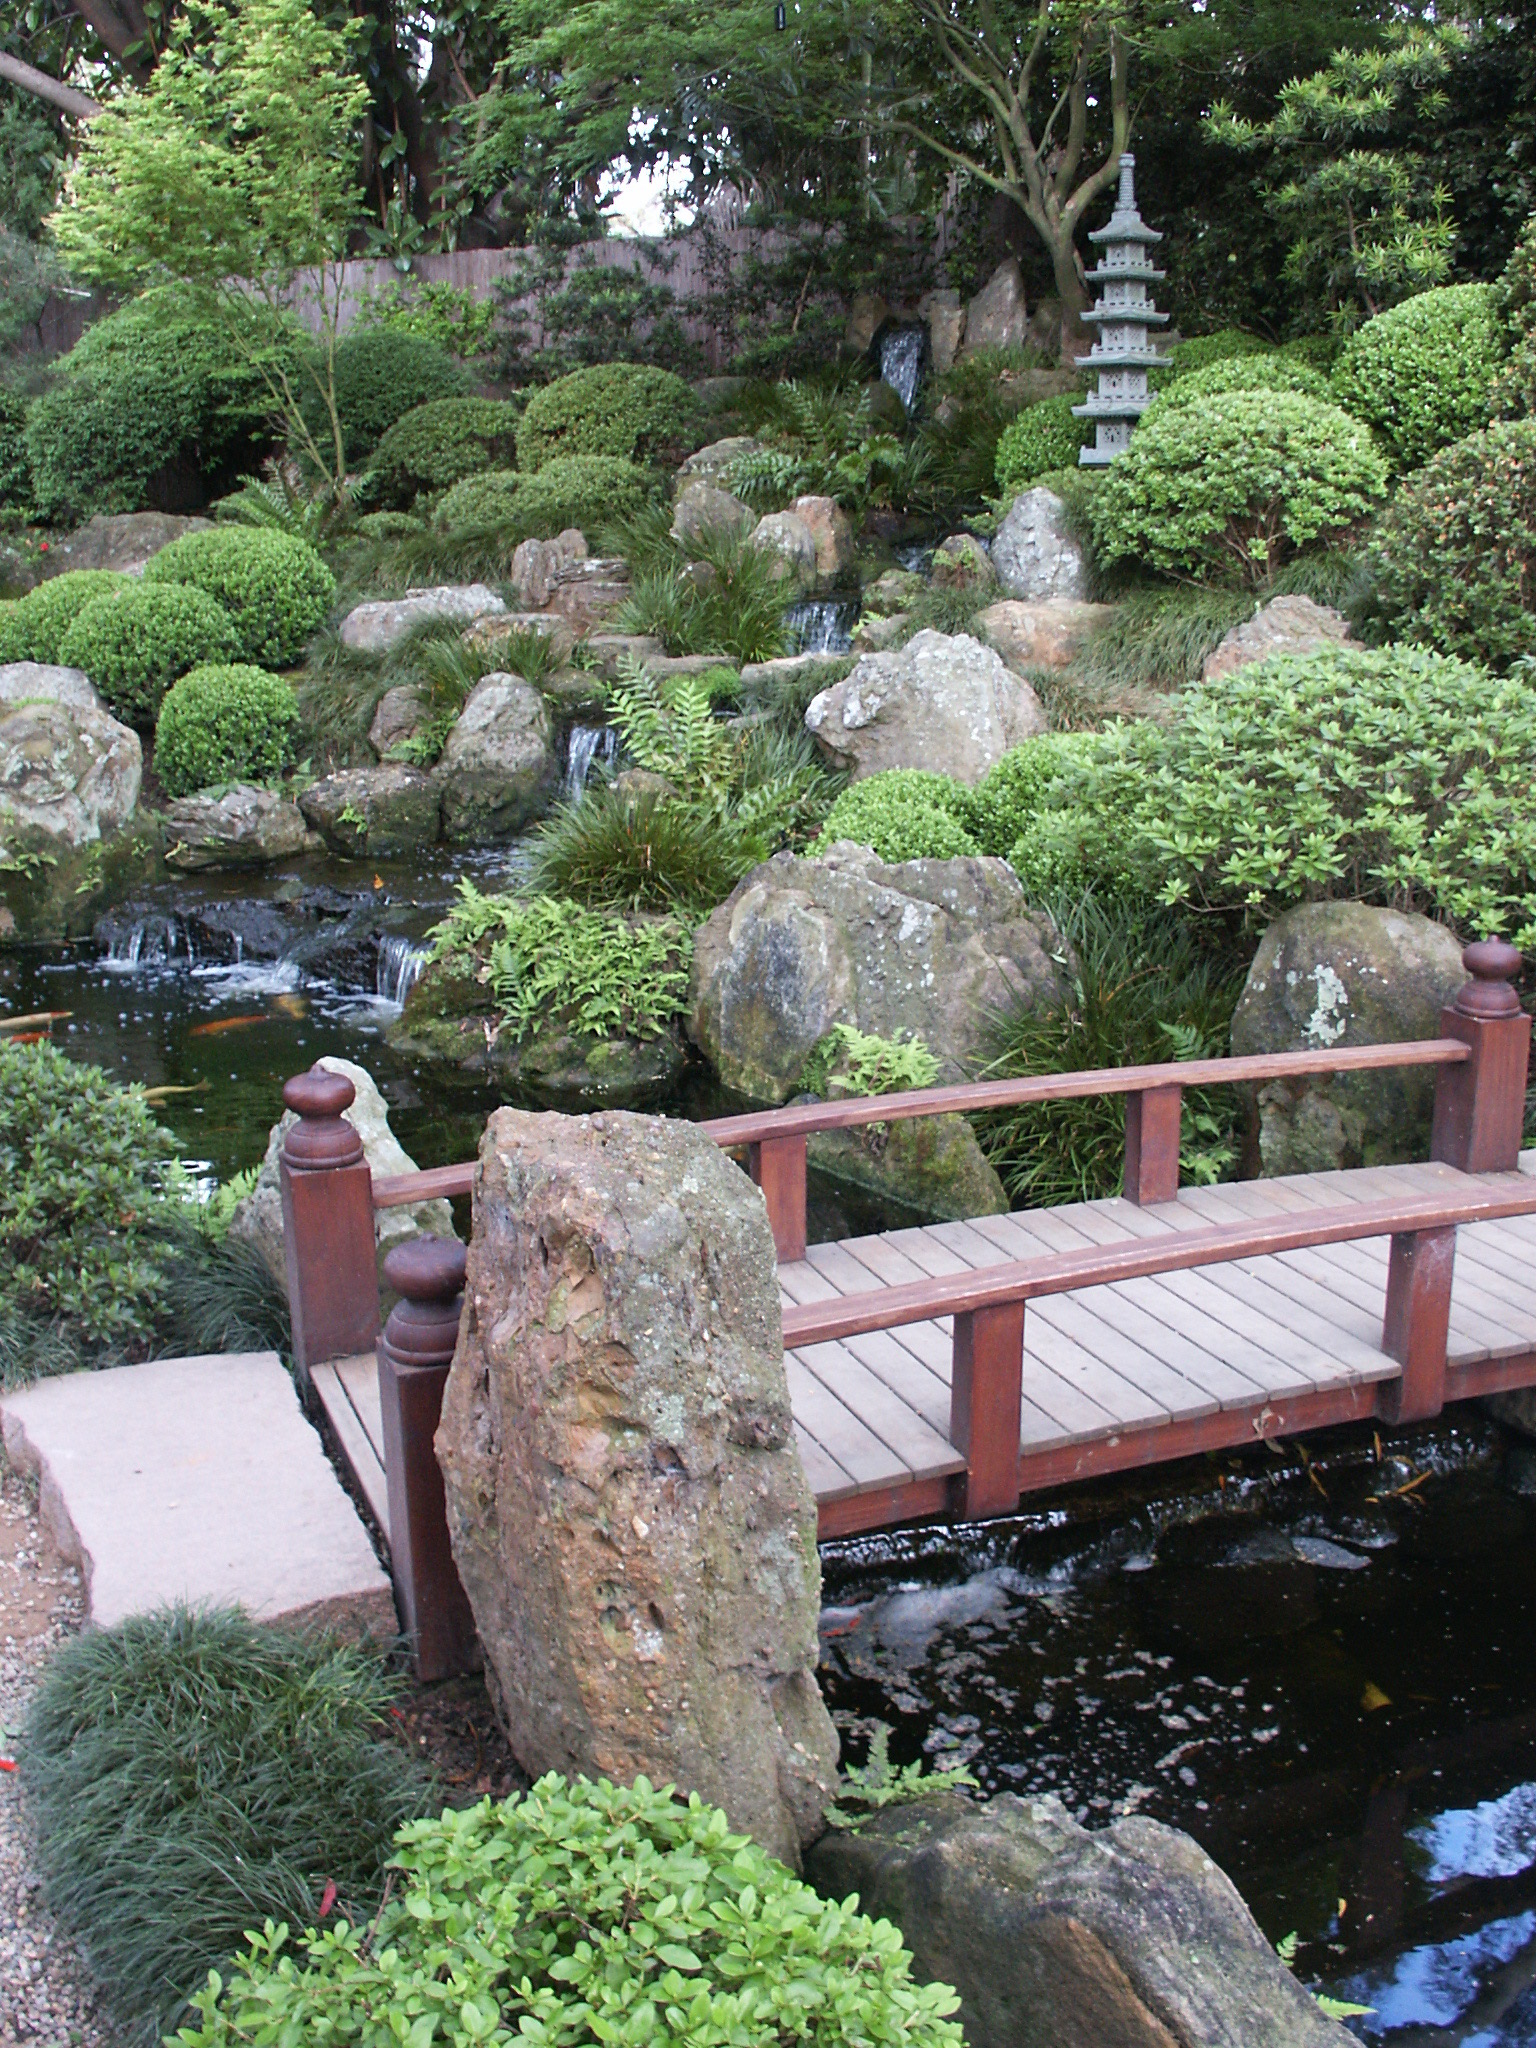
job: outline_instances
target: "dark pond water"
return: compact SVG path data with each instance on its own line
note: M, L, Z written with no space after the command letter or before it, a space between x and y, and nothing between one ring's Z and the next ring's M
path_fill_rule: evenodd
M1340 1432L1314 1446L1310 1471L1297 1454L1254 1451L1081 1490L985 1530L916 1532L828 1548L823 1681L855 1757L875 1718L892 1726L895 1759L961 1757L989 1789L1056 1793L1089 1826L1134 1809L1189 1829L1234 1878L1272 1940L1295 1934L1304 1977L1376 2008L1354 2030L1374 2042L1536 2048L1536 1453L1513 1450L1491 1423L1465 1415L1378 1445L1372 1431ZM158 1107L201 1172L222 1178L260 1159L286 1077L327 1052L360 1061L381 1083L400 1139L423 1166L470 1156L499 1093L402 1059L382 1039L428 931L465 873L487 888L516 875L516 848L485 857L437 853L418 864L304 863L268 881L183 882L122 910L98 944L0 953L0 1012L62 1011L54 1042L127 1078L175 1090ZM811 1229L820 1238L878 1226L881 1218L822 1185L813 1189ZM665 1108L694 1117L729 1107L698 1069Z

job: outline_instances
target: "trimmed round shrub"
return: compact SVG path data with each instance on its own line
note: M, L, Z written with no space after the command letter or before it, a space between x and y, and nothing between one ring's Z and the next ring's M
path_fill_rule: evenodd
M969 792L949 777L927 771L900 769L880 772L850 785L837 796L811 850L820 853L841 839L870 847L885 862L976 855L981 849L969 826Z
M30 507L33 495L31 465L25 441L27 407L21 396L0 384L0 509L25 510Z
M1282 358L1302 363L1325 374L1330 371L1338 355L1341 343L1338 336L1331 332L1320 332L1298 336L1283 344L1277 352Z
M410 513L393 510L381 510L364 514L356 520L354 530L362 538L372 541L391 541L426 531L426 521Z
M572 526L589 532L643 510L651 491L647 473L624 459L600 456L574 456L555 460L536 473L494 472L466 479L446 493L435 510L434 523L440 530L495 526L519 537L549 538Z
M1207 335L1189 337L1175 344L1168 354L1169 374L1175 378L1200 370L1216 362L1273 352L1272 345L1261 338L1235 328L1226 328Z
M193 586L131 583L121 591L92 599L78 614L61 641L59 658L64 665L85 671L114 714L130 724L151 725L166 691L177 678L201 665L232 660L240 650L232 621L215 599Z
M374 451L388 430L407 414L428 402L467 395L473 384L468 372L437 344L425 338L390 328L360 328L348 333L337 343L334 360L335 395L348 464L358 463ZM319 391L307 388L302 403L306 425L324 449L332 429Z
M1443 447L1488 423L1492 412L1492 387L1505 353L1504 338L1486 284L1438 287L1410 298L1371 319L1349 339L1331 373L1335 400L1377 430L1400 469L1414 469Z
M1005 858L1045 805L1048 794L1091 753L1094 734L1043 734L1008 751L968 795L967 808L971 829L981 852Z
M1495 408L1504 418L1536 413L1536 214L1531 215L1510 259L1491 291L1492 307L1504 330L1510 354L1496 378L1492 396Z
M518 466L532 473L556 458L602 456L644 461L676 446L686 434L696 406L690 388L672 372L635 364L613 363L575 371L532 394L517 432Z
M270 399L259 374L239 360L222 325L201 315L175 287L158 288L94 323L57 368L55 383L29 407L25 436L39 516L56 524L148 508L178 512L195 509L257 464L271 442ZM298 376L309 344L296 330L273 328L273 340Z
M1374 577L1373 612L1388 632L1504 670L1518 657L1536 654L1536 420L1495 424L1446 448L1405 480L1378 523L1366 553Z
M404 511L420 493L444 491L464 478L492 470L505 471L514 465L519 406L469 397L450 397L418 406L391 425L373 453L367 480L368 496L379 507Z
M0 662L58 663L63 639L82 611L95 600L115 596L126 588L130 579L115 572L95 570L69 571L34 588L20 599L0 623Z
M191 584L220 603L234 627L242 660L280 669L296 663L310 637L323 623L335 598L336 581L317 551L306 542L275 530L229 525L183 535L153 556L144 571L145 584Z
M1001 495L1011 498L1031 486L1039 477L1077 462L1079 449L1091 435L1071 409L1082 400L1068 394L1038 401L1019 413L1002 434L995 456L995 476Z
M1299 393L1259 390L1218 394L1188 405L1154 405L1144 417L1126 454L1111 465L1086 508L1100 560L1133 556L1167 572L1234 575L1253 585L1264 584L1293 552L1341 533L1369 514L1386 493L1387 467L1367 428L1335 406Z
M407 1824L396 1837L400 1884L369 1931L345 1925L306 1935L292 1947L286 1926L255 1935L228 1972L193 1999L203 2024L181 2037L198 2048L228 2048L251 2039L253 2020L271 2040L384 2041L388 2017L421 2041L537 2041L549 2048L642 2041L666 2048L711 2042L837 2048L846 2043L901 2043L903 2048L962 2048L956 1996L946 1985L914 1983L898 1929L857 1913L855 1901L825 1900L748 1838L731 1834L724 1812L638 1778L630 1789L549 1773L523 1796Z
M1268 390L1297 392L1326 402L1333 398L1328 377L1321 371L1275 350L1224 358L1175 379L1160 396L1159 404L1185 404L1216 395L1237 391Z
M252 665L229 664L201 666L183 677L165 694L156 725L154 765L163 787L172 798L222 783L262 781L276 777L289 762L298 712L293 690L284 680Z

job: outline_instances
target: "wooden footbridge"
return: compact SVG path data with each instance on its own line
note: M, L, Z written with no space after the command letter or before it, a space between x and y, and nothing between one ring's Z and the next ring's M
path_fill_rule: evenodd
M1397 1423L1433 1417L1448 1402L1536 1383L1536 1154L1520 1157L1530 1031L1512 985L1521 956L1489 940L1465 951L1469 980L1433 1040L1021 1079L750 1113L703 1126L722 1147L740 1148L764 1196L778 1251L786 1367L799 1447L828 1538L925 1517L978 1518L1012 1512L1027 1491L1370 1416ZM284 1089L299 1118L284 1143L283 1196L295 1351L391 1544L402 1612L424 1670L455 1668L469 1624L448 1551L442 1487L430 1444L458 1325L463 1248L429 1241L391 1253L388 1276L406 1298L379 1339L374 1212L472 1192L473 1163L373 1181L343 1114L351 1084L317 1067ZM806 1141L813 1132L1108 1092L1127 1098L1124 1194L1105 1200L806 1245ZM1180 1190L1178 1166L1182 1090L1413 1066L1436 1069L1431 1161Z

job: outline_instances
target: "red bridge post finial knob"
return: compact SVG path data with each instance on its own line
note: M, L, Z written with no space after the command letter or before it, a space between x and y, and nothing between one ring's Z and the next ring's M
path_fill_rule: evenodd
M1503 939L1491 938L1468 945L1462 953L1463 964L1473 978L1459 991L1454 1008L1463 1016L1478 1018L1498 1018L1519 1015L1520 1005L1513 983L1523 964L1520 951Z
M343 1114L356 1098L354 1084L343 1075L333 1073L318 1063L307 1072L290 1078L283 1087L284 1103L300 1120L288 1130L283 1143L283 1159L290 1167L311 1170L355 1165L364 1157L362 1137Z
M466 1269L466 1248L458 1239L422 1236L397 1246L388 1253L382 1265L386 1284L402 1297L391 1312L384 1333L384 1343L401 1366L445 1365L451 1361L456 1347Z

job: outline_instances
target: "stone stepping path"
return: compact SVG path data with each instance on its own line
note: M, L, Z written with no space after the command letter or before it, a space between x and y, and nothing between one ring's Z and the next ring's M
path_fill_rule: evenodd
M62 1555L80 1567L88 1621L104 1627L168 1603L239 1605L258 1619L318 1622L393 1636L398 1627L390 1584L356 1510L339 1481L277 1355L263 1353L164 1360L49 1379L0 1397L0 1427L12 1466L39 1477L41 1517Z

